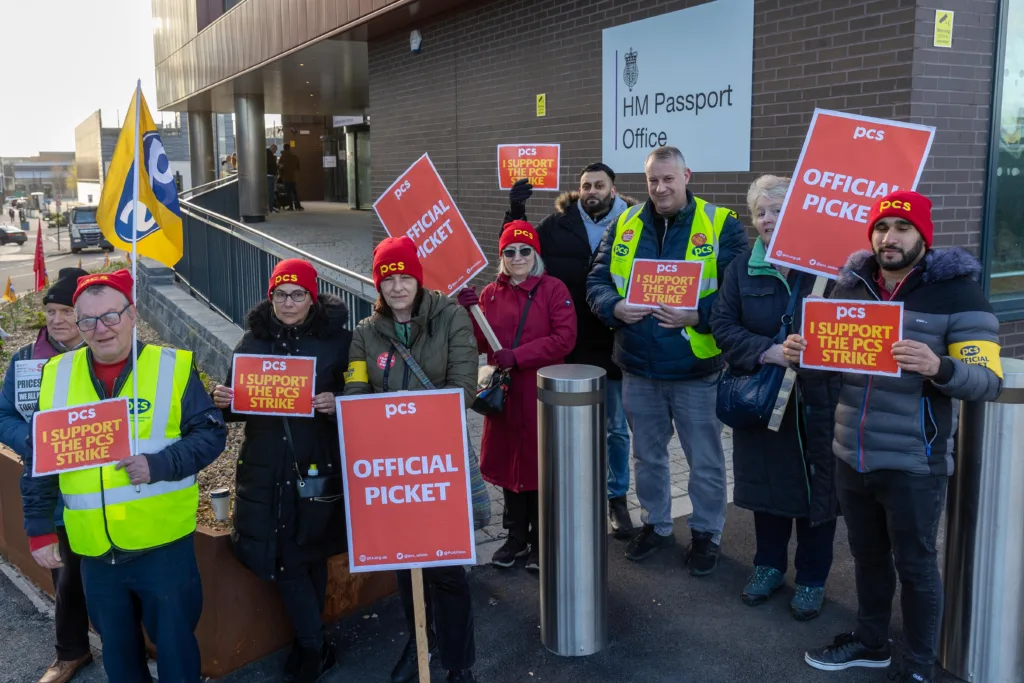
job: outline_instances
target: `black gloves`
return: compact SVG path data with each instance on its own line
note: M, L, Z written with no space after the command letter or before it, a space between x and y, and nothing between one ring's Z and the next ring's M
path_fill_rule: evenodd
M525 217L525 203L532 195L532 186L527 178L523 178L516 181L509 193L510 209L510 216L515 219L519 219Z

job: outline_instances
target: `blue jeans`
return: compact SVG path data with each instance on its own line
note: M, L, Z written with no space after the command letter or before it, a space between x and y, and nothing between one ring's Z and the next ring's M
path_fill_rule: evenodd
M629 488L630 479L629 462L630 436L628 424L622 401L622 380L608 380L606 386L606 409L608 476L608 498L616 498L625 496Z
M673 381L654 380L624 372L623 381L623 402L633 437L634 460L637 496L643 511L642 518L645 524L651 524L660 536L672 535L673 523L671 512L672 498L668 445L675 430L690 469L688 491L693 510L688 522L690 530L710 533L715 544L719 543L726 516L727 500L725 460L721 442L722 425L716 414L718 372L703 378Z
M150 683L142 626L156 646L159 654L157 664L160 683L199 683L201 677L199 648L194 633L202 608L202 588L194 550L193 539L190 535L166 546L151 550L122 563L110 564L98 558L83 557L81 563L83 584L89 616L101 637L103 645L103 664L109 683Z

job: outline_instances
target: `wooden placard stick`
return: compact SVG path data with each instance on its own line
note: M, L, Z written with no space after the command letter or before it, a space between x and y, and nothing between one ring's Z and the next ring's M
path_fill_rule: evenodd
M794 368L787 368L778 394L768 427L773 431L778 432L780 428L797 376ZM817 275L810 296L819 297L823 295L829 279Z
M415 629L415 634L417 649L418 673L418 679L420 683L430 683L429 658L430 660L427 631L423 573L422 568L413 568L411 572L411 577L413 593Z
M474 305L469 308L470 312L494 351L501 350L502 347L491 327L486 319L484 312L480 309L479 305Z

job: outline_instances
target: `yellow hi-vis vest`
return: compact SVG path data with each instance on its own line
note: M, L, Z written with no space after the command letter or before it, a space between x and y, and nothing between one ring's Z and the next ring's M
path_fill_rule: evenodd
M717 260L720 237L725 222L731 213L728 209L720 208L694 196L696 205L689 237L685 260L703 262L700 297L704 298L718 290ZM610 274L620 296L626 297L633 262L644 226L640 214L645 204L632 206L618 218L611 254ZM712 335L697 332L693 327L686 327L684 333L689 341L695 357L702 359L713 358L721 353Z
M199 496L196 475L181 480L132 485L127 472L110 465L99 468L61 473L59 483L65 506L63 519L72 550L82 556L100 557L112 549L134 551L163 546L195 531ZM181 438L180 424L181 404L192 370L192 353L147 344L138 355L139 454L155 454ZM69 407L100 401L94 385L86 347L53 358L44 366L39 397L39 410ZM131 412L133 382L130 373L118 396L128 398ZM134 431L134 417L130 414L129 427Z

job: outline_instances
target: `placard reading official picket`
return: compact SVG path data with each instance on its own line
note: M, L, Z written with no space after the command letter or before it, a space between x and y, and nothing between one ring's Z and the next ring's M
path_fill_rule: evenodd
M38 399L43 367L48 359L30 359L28 360L15 361L15 404L17 409L26 421L31 420Z
M233 357L232 372L232 384L233 394L231 408L234 413L290 416L297 417L310 417L314 415L313 398L315 389L316 357L285 356L246 354L237 354Z
M901 371L892 354L892 345L902 338L903 302L875 302L848 300L804 299L802 311L802 336L807 340L807 346L801 355L801 367L813 369L834 370L862 374L872 374L900 377Z
M128 399L120 398L75 406L36 412L33 416L33 477L104 466L129 457L131 452Z
M689 167L697 172L748 171L750 166L754 16L754 0L718 0L603 30L602 39L602 160L618 173L643 173L646 156L657 146L671 145L682 149Z
M769 262L834 279L851 254L870 247L867 223L871 205L895 190L914 190L923 170L936 128L817 109L814 114L766 255Z
M463 391L456 389L339 397L336 401L346 503L350 572L361 572L476 563Z
M685 261L642 259L634 259L632 267L629 286L626 299L628 304L657 309L661 303L674 308L693 310L697 308L700 296L703 261Z
M417 252L423 266L425 287L450 295L487 266L487 259L428 156L424 154L397 179L376 201L373 207L389 236L408 235L417 246Z
M546 190L557 191L559 186L560 144L523 143L521 144L502 144L497 146L498 160L499 190L509 190L517 180L524 178L528 179L534 190Z

